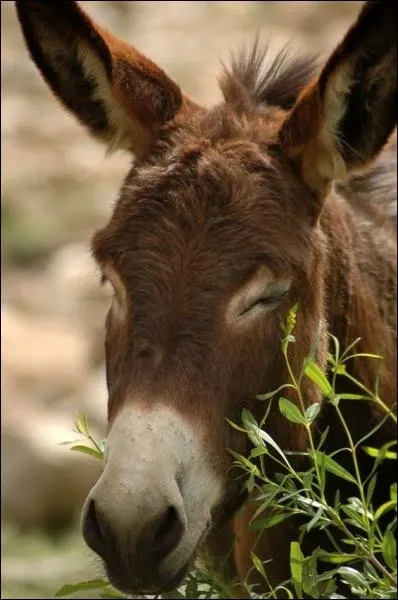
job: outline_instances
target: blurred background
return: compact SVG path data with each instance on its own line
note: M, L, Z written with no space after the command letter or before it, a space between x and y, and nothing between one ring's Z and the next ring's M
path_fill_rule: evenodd
M92 432L99 440L105 436L106 396L103 362L103 324L108 302L87 247L93 231L106 223L119 187L128 167L130 158L120 153L107 158L100 144L90 139L77 123L61 109L41 79L25 50L12 1L1 1L2 101L1 105L2 163L2 435L1 470L2 504L2 598L51 598L61 585L95 577L98 566L83 543L79 530L79 515L86 495L99 474L100 462L59 444L77 437L72 431L76 414L86 412ZM160 65L198 101L208 105L221 100L217 82L221 61L228 61L229 52L249 43L258 31L274 50L290 41L293 49L318 52L326 58L358 13L362 2L288 2L239 1L123 2L80 2L92 15L126 41L130 41Z

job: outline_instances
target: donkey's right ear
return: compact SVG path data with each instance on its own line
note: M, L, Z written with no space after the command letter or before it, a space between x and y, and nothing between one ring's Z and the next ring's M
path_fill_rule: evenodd
M49 86L61 102L98 138L112 148L128 148L138 155L144 154L158 128L176 116L180 111L193 109L195 105L184 95L179 87L157 66L131 46L123 42L92 21L75 1L67 0L48 1L42 0L16 0L17 14L30 55Z

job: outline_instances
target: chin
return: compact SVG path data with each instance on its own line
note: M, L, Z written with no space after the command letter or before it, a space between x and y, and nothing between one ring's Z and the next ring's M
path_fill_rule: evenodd
M190 569L194 560L190 560L181 568L175 573L170 575L157 573L147 580L138 579L136 576L137 574L133 572L126 577L119 574L116 569L112 570L105 564L105 569L108 579L112 586L121 592L126 594L133 595L147 594L156 595L169 592L175 589L182 584Z

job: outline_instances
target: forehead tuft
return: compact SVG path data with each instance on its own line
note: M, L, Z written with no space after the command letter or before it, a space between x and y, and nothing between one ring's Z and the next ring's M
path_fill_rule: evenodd
M254 173L273 173L277 178L278 172L275 168L273 158L268 148L275 145L278 130L284 117L284 112L271 106L260 115L254 114L249 117L238 115L228 104L222 104L216 108L191 115L188 121L168 125L163 128L149 155L133 168L126 180L125 186L142 187L143 193L149 187L153 189L157 186L170 186L179 175L189 184L201 183L204 176L211 180L224 175L226 180L241 181Z
M164 253L171 260L178 250L181 254L196 244L209 254L213 253L215 260L232 260L237 246L246 248L248 253L264 256L279 254L277 261L301 263L300 249L309 233L303 221L305 231L301 232L295 211L295 227L291 223L291 199L297 197L297 191L290 188L288 175L281 167L278 152L272 144L283 112L271 107L261 115L246 116L238 115L226 104L209 111L203 111L188 122L174 123L163 128L157 142L148 156L135 164L126 178L109 224L94 236L92 247L97 260L125 258L141 252L147 256ZM293 238L294 252L286 250L287 233Z

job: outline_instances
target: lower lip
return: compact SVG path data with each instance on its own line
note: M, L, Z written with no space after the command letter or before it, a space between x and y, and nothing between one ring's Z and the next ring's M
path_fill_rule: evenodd
M192 563L203 540L206 536L211 528L211 524L208 524L207 528L202 534L190 558L178 572L164 585L158 588L144 589L136 590L138 589L130 589L120 586L116 580L112 581L112 578L108 572L108 576L112 585L124 593L133 595L142 594L148 594L155 595L169 592L177 588L183 581L187 574Z
M167 586L163 587L162 590L161 590L156 593L164 592L162 593L168 592L173 590L178 587L177 586L181 584L186 576L189 569L190 561L183 566L183 568L168 582Z
M183 581L188 571L189 567L189 563L187 563L177 574L164 585L157 587L134 589L130 588L126 586L121 586L120 583L115 580L109 575L109 579L112 585L117 589L123 593L127 594L136 595L157 595L161 593L166 593L171 591L177 588Z

